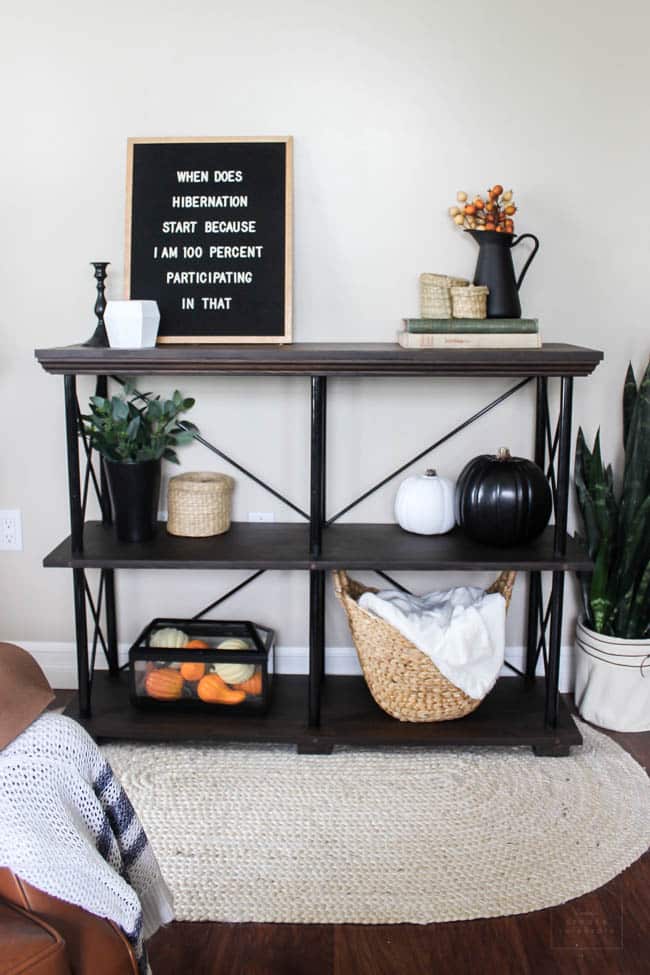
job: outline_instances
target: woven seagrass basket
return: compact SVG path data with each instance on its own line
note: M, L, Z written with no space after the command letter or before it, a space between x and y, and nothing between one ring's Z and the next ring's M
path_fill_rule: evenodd
M464 279L429 273L421 273L420 278L420 313L422 318L435 318L444 319L452 317L452 309L450 288L467 286L469 282Z
M418 649L403 635L386 621L372 615L359 607L358 600L364 592L378 592L373 588L364 586L349 577L345 571L334 571L335 591L346 612L366 683L375 702L386 712L403 722L433 722L457 719L474 711L482 701L470 697L444 677L427 655ZM486 591L490 593L498 592L503 595L508 609L516 574L514 571L504 571Z
M203 537L221 534L229 530L231 517L231 497L234 486L234 479L225 474L210 472L189 472L170 478L168 488L168 514L167 531L173 535L187 537Z
M488 287L471 285L466 287L453 287L449 290L451 294L452 314L454 318L477 319L485 319L487 315L487 298L489 291Z

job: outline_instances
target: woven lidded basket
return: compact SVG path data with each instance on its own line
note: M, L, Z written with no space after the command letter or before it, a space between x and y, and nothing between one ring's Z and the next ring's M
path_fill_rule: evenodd
M482 701L470 697L444 677L428 656L418 649L402 634L386 621L372 615L359 607L358 600L364 592L378 592L349 578L343 570L334 572L335 591L345 610L366 682L374 700L385 712L402 721L415 722L434 722L460 718L475 710ZM501 592L509 606L516 573L504 570L486 592Z
M471 285L466 287L454 287L450 289L451 294L452 314L454 318L485 319L487 315L487 298L489 291L488 287Z
M168 514L167 531L173 535L188 537L202 537L216 535L226 532L230 528L231 512L231 498L234 485L234 479L222 473L206 472L189 472L170 478L168 488Z
M465 279L450 277L446 275L423 273L420 276L420 313L422 318L450 318L452 314L451 296L450 291L451 287L462 287L469 284Z

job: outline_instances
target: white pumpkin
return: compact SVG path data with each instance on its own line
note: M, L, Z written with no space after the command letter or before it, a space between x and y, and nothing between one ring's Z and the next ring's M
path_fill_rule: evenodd
M188 641L188 636L182 631L178 629L169 627L156 630L151 636L149 640L149 646L154 647L175 648L184 647Z
M252 677L255 671L255 665L232 662L234 663L212 663L209 667L209 672L215 673L228 684L237 684L245 682ZM251 648L247 640L239 638L234 637L225 639L218 644L217 649L226 650L246 650Z
M184 647L188 641L188 635L179 629L171 627L165 627L154 631L149 640L149 646L153 648L167 648L171 649ZM180 670L181 662L157 662L158 666L165 666L175 670Z
M398 523L404 530L423 535L442 534L450 531L455 526L455 483L449 479L437 476L435 470L427 470L424 474L409 477L400 484L395 501L395 516Z
M228 638L222 641L217 645L217 649L228 650L246 650L250 648L248 641L240 638L231 637L233 638Z
M213 663L209 665L209 672L217 674L225 683L233 685L245 682L252 677L255 671L255 666L246 664L236 663L225 663L221 664Z

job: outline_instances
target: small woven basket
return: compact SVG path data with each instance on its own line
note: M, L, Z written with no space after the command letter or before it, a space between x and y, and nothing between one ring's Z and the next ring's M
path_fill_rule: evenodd
M384 711L403 722L433 722L457 719L474 711L482 701L470 697L443 676L427 655L418 649L402 634L386 621L372 615L359 607L358 600L364 592L378 592L349 578L345 571L334 571L336 593L345 610L366 682L374 700ZM515 571L504 571L486 591L490 593L498 592L503 595L508 609L516 575Z
M173 535L187 537L205 537L225 533L230 528L231 514L231 498L234 485L234 479L225 474L210 472L189 472L170 478L168 488L168 514L167 531Z
M460 287L470 285L467 279L445 275L429 273L422 273L420 276L420 283L439 288L443 288Z
M451 294L452 314L454 318L479 319L485 319L487 315L487 297L490 291L487 287L470 285L466 287L454 287L450 288Z
M454 287L462 287L469 284L465 279L450 277L446 275L423 273L420 277L420 313L422 318L439 318L443 319L452 317L452 309L450 289Z

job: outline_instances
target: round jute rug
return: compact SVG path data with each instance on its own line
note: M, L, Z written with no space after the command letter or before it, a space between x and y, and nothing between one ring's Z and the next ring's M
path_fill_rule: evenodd
M338 750L329 756L306 756L282 746L110 745L103 750L125 786L145 826L173 893L178 920L346 923L422 923L514 914L556 905L603 885L643 854L650 844L650 783L643 769L613 741L583 724L584 746L567 758L536 758L526 749L428 749Z

